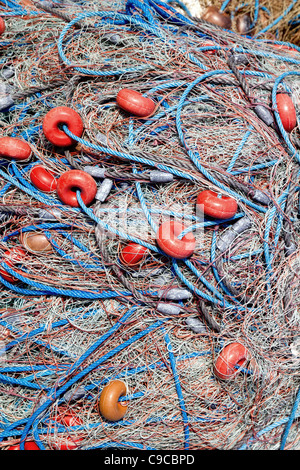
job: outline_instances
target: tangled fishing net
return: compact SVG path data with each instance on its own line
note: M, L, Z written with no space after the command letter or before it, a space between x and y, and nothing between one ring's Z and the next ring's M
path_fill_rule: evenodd
M1 39L0 119L3 138L18 139L29 145L32 154L27 158L1 150L0 187L1 258L0 377L0 448L35 446L40 449L224 449L299 449L299 415L300 315L299 284L300 262L299 242L299 81L300 47L280 40L285 33L276 34L276 24L267 30L275 35L240 35L185 12L188 2L167 5L160 0L101 2L58 2L19 0L2 3L1 14L6 24ZM75 203L64 202L58 189L45 190L31 173L40 164L58 188L66 174L89 175L88 184L70 183L68 190ZM117 99L123 89L137 91L152 112L137 116L122 107ZM68 125L61 121L49 138L44 126L49 112L62 107L77 112ZM125 388L114 393L113 416L102 412L103 393L112 383ZM266 13L276 3L252 2L250 14ZM159 237L162 225L172 232L173 222L182 224L176 236ZM297 22L296 2L285 2L280 6L290 8L289 25ZM58 145L49 140L55 132L71 140L69 145ZM79 115L84 129L77 135L71 128ZM88 203L82 196L94 186L97 192ZM212 212L207 213L203 193L209 194ZM237 12L238 1L223 6ZM280 14L272 8L272 21ZM263 30L257 18L257 32Z
M300 38L299 31L300 6L298 0L283 0L279 2L272 0L256 0L249 2L242 2L238 0L213 1L209 0L175 0L168 2L179 12L190 17L205 18L208 16L207 10L213 7L226 14L230 18L232 30L242 34L249 34L254 37L259 38L268 38L274 40L287 41L299 45Z

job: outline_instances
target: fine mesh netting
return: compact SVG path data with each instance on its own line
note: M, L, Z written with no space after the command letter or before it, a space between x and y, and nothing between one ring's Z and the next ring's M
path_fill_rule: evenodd
M299 449L298 395L300 355L299 332L299 133L300 49L297 44L300 2L226 2L216 5L233 18L232 30L223 29L200 18L211 2L163 2L159 0L38 2L21 0L2 4L1 11L6 27L1 37L0 88L1 159L0 178L1 269L0 308L0 441L2 450L33 441L42 450L111 448L173 450ZM44 192L33 183L31 171L38 164L50 171L56 181L71 170L91 177L98 191L89 203L84 202L84 192L90 190L90 180L81 187L74 183L67 189L76 196L76 206L63 202L58 191ZM50 111L62 106L76 111L84 126L79 136L62 120L57 128L72 140L71 145L57 145L46 137L43 124ZM123 406L124 415L113 422L98 411L103 389L116 380L125 383L126 393L117 397L115 405ZM139 118L119 105L116 97L124 89L134 90L153 101L155 110ZM157 230L171 221L182 224L175 241L179 251L192 239L193 250L186 256L163 250ZM1 148L2 137L26 141L32 153L29 159L11 158ZM250 15L255 24L251 34L239 35L234 23L237 12ZM26 245L24 235L42 235L47 251ZM216 211L208 214L198 196L209 190ZM287 97L291 116L285 116L278 104L278 94ZM129 263L128 245L134 243L144 250ZM218 213L218 204L228 200L236 204L236 209ZM237 356L225 355L237 344Z

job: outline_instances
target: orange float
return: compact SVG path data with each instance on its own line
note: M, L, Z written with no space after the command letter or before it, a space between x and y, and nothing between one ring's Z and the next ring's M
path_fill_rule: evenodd
M30 252L34 254L45 253L52 251L52 246L45 235L41 232L25 232L20 235L20 240L25 249Z
M284 93L278 93L276 96L276 100L278 112L283 126L286 132L291 132L296 126L297 122L297 118L295 108L291 98L288 94Z
M34 441L26 441L24 445L24 450L40 450L40 449ZM21 450L20 448L20 444L16 445L14 445L9 447L8 450Z
M128 407L119 402L119 397L126 395L126 387L125 383L120 380L114 380L104 387L101 393L99 403L99 411L102 416L109 421L118 421L122 419L126 413Z
M216 192L209 190L204 191L200 192L197 198L197 205L200 210L206 215L213 218L220 219L227 219L232 218L236 214L238 207L237 202L233 198L228 196L224 196L218 197L218 194Z
M76 191L79 190L81 194L81 198L85 205L89 205L94 199L96 195L97 191L97 186L96 182L92 176L85 172L81 170L69 170L61 175L57 182L57 194L61 201L68 205L72 207L79 207Z
M71 437L58 438L53 445L57 450L73 450L78 448L78 446L82 440L82 438L75 437L73 440ZM56 421L62 424L67 427L74 426L79 426L83 425L83 421L79 417L72 413L65 414L61 413L56 417Z
M6 27L4 19L1 16L0 19L0 35L2 35L5 31Z
M33 185L40 190L44 192L52 192L56 190L57 185L57 181L53 174L51 172L41 165L35 165L31 170L29 174L30 179Z

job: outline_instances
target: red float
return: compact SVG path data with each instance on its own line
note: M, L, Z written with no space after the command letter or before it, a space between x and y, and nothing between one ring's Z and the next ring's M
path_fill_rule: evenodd
M26 253L23 249L19 248L16 247L9 250L5 251L3 256L1 260L1 262L5 262L9 267L13 268L14 264L21 263L23 259L26 255ZM0 275L7 281L11 283L15 283L20 281L19 280L13 276L8 273L4 268L0 267Z
M71 438L66 438L61 440L59 440L53 444L56 450L74 450L78 448L78 446L80 439L77 439L73 441Z
M59 416L57 420L58 421L64 425L67 426L78 426L83 424L82 420L77 416L72 414L65 414L67 415Z
M2 35L5 31L6 27L4 19L1 16L0 19L0 35Z
M141 117L146 117L151 116L154 112L156 108L156 104L149 98L145 97L139 92L130 89L124 88L118 92L116 99L118 105L124 110L136 116Z
M214 42L210 40L208 40L204 42L201 46L202 47L211 47L215 46ZM217 49L211 49L213 50L209 50L203 51L204 53L209 55L213 55L215 54Z
M45 116L43 122L43 131L45 136L53 145L61 147L67 147L71 146L74 142L74 140L66 134L62 128L63 125L66 125L72 134L76 135L77 137L81 137L83 132L83 123L79 114L74 110L68 107L62 106L51 109Z
M24 450L40 450L36 443L33 441L26 441L24 445ZM8 450L20 450L20 445L9 446Z
M158 245L163 252L172 257L178 259L184 259L192 255L195 249L196 241L192 233L189 232L181 239L176 238L187 228L183 224L177 221L168 221L161 224L157 232L156 236L156 240Z
M144 256L147 251L147 248L141 245L132 242L127 245L121 250L120 257L120 261L125 265L130 266L134 266L140 263Z
M228 219L233 217L236 213L238 208L237 203L233 198L224 196L218 198L218 194L215 192L210 190L207 190L200 192L197 198L197 205L200 210L206 215L213 218L222 219Z
M0 137L0 156L4 158L19 160L19 161L24 160L28 160L31 156L32 152L30 147L27 142L17 138L6 136L8 137Z
M35 165L31 170L29 175L32 183L35 187L44 192L52 192L56 190L57 185L57 181L53 174L51 172L41 165Z
M283 126L286 132L291 132L297 124L297 120L295 108L291 98L288 94L284 93L280 93L276 95L276 100L278 112Z
M81 193L81 197L85 205L89 205L93 200L97 192L97 186L95 181L93 177L87 173L81 170L69 170L61 175L57 182L57 194L61 201L66 204L73 207L79 207L76 193L78 189Z
M298 50L292 47L282 44L273 44L274 46L275 47L281 50L285 51L289 51L291 55L291 56L295 57L298 52Z
M230 380L238 373L238 369L235 367L242 367L249 359L249 352L241 343L235 342L229 344L223 348L218 357L215 363L214 368L214 372L217 377L223 380Z
M73 450L77 448L79 444L82 439L77 437L73 439L71 437L68 437L64 438L58 438L56 442L52 445L58 450ZM77 416L72 414L63 414L61 413L57 416L56 421L67 427L72 426L79 426L83 425L83 421Z

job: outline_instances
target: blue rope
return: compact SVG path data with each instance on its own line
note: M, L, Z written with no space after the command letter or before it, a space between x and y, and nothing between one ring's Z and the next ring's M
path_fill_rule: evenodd
M189 429L188 418L185 404L183 396L179 377L176 368L176 362L171 342L168 334L163 327L164 334L164 338L166 342L168 352L172 371L175 383L175 385L178 397L184 425L184 434L185 438L184 447L185 449L189 449Z
M28 433L31 427L40 414L44 411L52 404L53 400L55 400L60 396L76 382L77 382L88 374L97 367L108 359L124 349L134 342L139 340L152 331L161 326L165 322L161 320L154 323L144 330L135 335L131 338L117 347L110 351L77 374L71 379L66 382L63 386L58 389L57 388L50 394L48 394L48 398L31 416L27 421L21 436L20 449L24 451L24 443L26 439Z
M269 26L267 26L258 32L254 37L255 39L263 34L264 34L279 23L284 17L288 15L288 14L292 9L298 2L298 0L292 0L292 1L290 4L283 13L272 22L267 25Z
M249 126L249 130L245 133L236 151L233 156L231 161L227 169L227 172L230 174L240 154L246 143L252 132L253 128L253 126Z
M130 118L128 138L124 144L124 148L146 138L143 134L148 125L167 115L171 119L176 118L176 126L179 138L195 168L217 187L241 201L251 209L266 216L266 226L263 238L263 249L250 253L243 253L229 259L236 260L263 253L265 258L268 288L273 276L273 259L282 229L284 210L289 187L278 197L271 209L262 207L220 183L204 168L197 152L187 147L181 115L183 107L197 100L188 96L190 92L203 80L213 75L232 73L225 70L210 72L193 54L187 53L186 58L198 66L202 75L192 82L177 82L162 84L151 89L148 94L179 86L183 91L177 105L170 107L165 99L161 103L164 109L152 118L142 123L138 122L138 129L133 129L136 122ZM41 436L49 431L43 426L46 418L38 419L55 400L63 396L65 391L115 354L142 338L155 328L160 328L166 322L157 322L128 340L82 370L82 363L91 355L127 320L137 307L130 310L104 335L99 338L81 357L60 366L56 386L46 387L47 377L55 370L48 370L43 366L34 366L40 373L17 379L8 376L8 367L0 370L0 382L48 391L47 402L34 411L29 419L21 420L4 429L12 436L21 435L22 446L26 438L31 433L40 449L45 449ZM64 51L70 43L67 36L76 23L92 17L99 17L101 24L118 24L140 30L142 35L153 36L166 44L169 39L167 32L179 31L178 26L191 24L190 20L179 13L170 5L159 0L130 0L125 4L126 13L102 12L83 13L66 25L61 32L58 43L59 55L64 64L83 74L106 77L147 70L154 67L156 63L122 69L98 70L86 67L76 67L68 60ZM181 282L197 295L216 305L230 309L236 313L244 309L230 294L222 282L214 266L218 227L214 229L212 237L210 260L214 277L212 282L207 281L201 273L190 260L180 261L204 286L207 291L203 292L186 277L178 262L171 258L173 270ZM57 295L75 298L85 298L89 300L130 296L131 292L99 291L86 292L80 289L62 289L30 279L24 269L18 272L3 262L0 266L30 287L26 288L12 285L1 277L0 281L7 288L22 295ZM52 229L86 253L90 250L66 231L70 224L39 224L4 235L2 241L6 241L18 233L42 229L56 251L63 259L79 266L97 271L103 269L97 257L91 258L95 264L81 263L69 256L55 241ZM169 167L142 156L135 156L126 151L118 151L93 144L75 136L64 126L65 133L76 141L89 148L130 161L135 176L138 172L136 163L160 169L191 182L198 181L193 174ZM26 179L26 168L18 167L14 161L8 166L7 173L0 171L6 183L0 192L2 196L13 186L47 206L65 207L52 196L39 193ZM194 421L188 417L176 364L179 358L174 355L169 335L163 329L183 421L185 442L185 449L190 449L189 423ZM83 204L81 197L77 192L79 208L74 210L118 237L138 243L158 254L164 254L155 245L131 236L105 223ZM231 176L274 166L278 161L267 162L234 171L234 167L253 130L251 125L244 134L229 164L227 171ZM290 72L277 77L272 93L272 99L275 117L283 138L292 156L299 163L299 155L283 128L276 106L276 93L278 86L287 76L300 74L296 72ZM135 180L135 192L151 229L156 233L157 227L152 218L152 214L179 216L173 211L149 209L143 194L142 184ZM43 325L25 335L11 327L18 336L6 346L6 350L29 339L39 345L50 346L36 338L47 327ZM297 65L299 60L275 54L238 47L236 51L250 54L254 56L279 60ZM243 212L226 221L200 221L195 215L190 218L195 223L187 228L179 237L200 228L226 223L243 216ZM295 418L300 398L299 390L290 416L280 445L284 449L290 428ZM144 448L148 446L129 441L115 442L111 441L95 447L129 447ZM35 124L40 114L36 113L32 118L32 127L22 133L26 140L33 139L42 127ZM32 98L25 104L15 106L10 110L20 112L20 125L30 113ZM7 1L5 5L13 11L2 14L19 14L25 11L14 1ZM294 0L281 16L268 26L267 31L289 13L294 5ZM195 51L218 50L229 51L230 47L198 47ZM270 74L247 71L246 75L270 79ZM253 26L258 21L259 1L255 0ZM143 391L123 398L129 400L143 397ZM52 328L64 326L68 320L61 320L52 324ZM147 369L137 368L121 372L126 375ZM153 131L157 135L165 130L166 125ZM222 3L221 11L225 10L231 0ZM270 243L272 226L276 224L273 239ZM170 24L161 24L161 18L167 19ZM208 96L200 96L197 101L206 100ZM131 424L125 421L115 426ZM161 422L160 418L148 422ZM19 131L16 125L13 136ZM24 365L13 370L20 371ZM61 433L66 428L60 426ZM53 106L44 100L45 105ZM35 377L42 381L35 382ZM168 11L164 10L167 4Z
M267 433L272 431L272 430L285 424L288 422L289 418L282 418L282 419L268 426L262 430L256 433L255 437L253 437L246 443L241 446L238 450L248 450L251 446L256 440L257 439ZM295 419L300 417L300 415L296 413L294 417Z
M288 436L289 433L292 425L295 419L297 411L299 406L300 400L300 389L299 387L296 397L290 416L288 419L284 432L282 436L280 447L280 450L284 450Z

